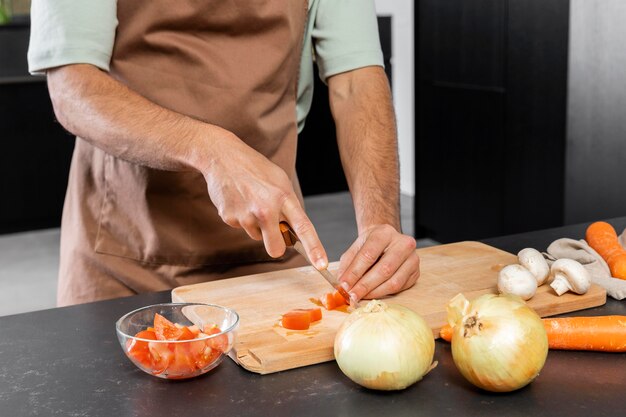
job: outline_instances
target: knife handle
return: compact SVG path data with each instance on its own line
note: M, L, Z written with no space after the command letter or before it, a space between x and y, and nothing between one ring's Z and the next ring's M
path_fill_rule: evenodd
M284 221L279 222L279 226L283 239L287 247L293 246L298 240L297 235L296 237L295 233L288 223Z

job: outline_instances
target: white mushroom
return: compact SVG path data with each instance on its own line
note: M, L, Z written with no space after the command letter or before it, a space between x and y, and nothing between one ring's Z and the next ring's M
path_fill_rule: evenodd
M537 281L534 275L529 270L522 266L517 264L513 264L505 267L499 272L498 283L498 289L501 294L515 294L526 300L530 299L535 294L537 287Z
M550 285L559 296L568 291L571 291L578 294L584 294L589 290L591 283L591 278L589 273L585 268L585 267L575 260L562 258L555 261L551 267L551 273L553 276L553 280Z
M538 287L545 283L550 273L550 268L547 262L541 253L535 249L531 248L525 248L518 253L518 257L519 263L531 272L535 276Z

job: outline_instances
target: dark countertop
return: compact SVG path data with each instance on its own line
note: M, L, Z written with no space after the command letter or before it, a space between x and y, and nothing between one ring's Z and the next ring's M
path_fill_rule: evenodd
M169 301L169 291L11 316L0 317L0 416L181 416L186 415L243 416L432 416L448 415L457 416L626 416L626 402L623 398L626 387L626 354L550 351L546 364L539 377L527 387L513 393L495 394L479 390L464 380L453 365L449 344L437 341L435 357L440 365L421 381L401 392L376 392L359 387L344 376L333 362L262 376L245 371L228 359L209 374L188 381L167 381L151 377L138 370L125 357L116 338L114 323L120 316L133 309L150 304ZM560 237L582 238L586 224L484 240L489 244L514 253L527 245L542 250L554 239ZM605 306L575 313L579 315L626 314L626 303L610 299ZM618 229L626 226L625 217L609 221Z

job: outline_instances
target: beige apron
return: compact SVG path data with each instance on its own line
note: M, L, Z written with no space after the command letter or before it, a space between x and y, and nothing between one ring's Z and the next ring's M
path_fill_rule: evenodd
M118 26L111 64L111 75L135 91L161 106L229 130L286 171L302 201L295 170L297 132L296 119L297 79L307 12L307 0L207 0L153 1L118 0ZM63 213L58 298L59 305L63 305L166 289L185 284L301 265L302 261L290 253L280 262L271 262L261 243L251 240L242 229L233 229L223 223L209 198L205 181L200 173L159 171L117 159L77 137Z

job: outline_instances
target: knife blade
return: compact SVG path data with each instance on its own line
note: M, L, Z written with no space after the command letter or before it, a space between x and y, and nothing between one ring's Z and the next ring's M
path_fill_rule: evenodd
M320 270L315 267L307 255L303 245L289 224L283 221L279 225L283 239L288 247L292 246L299 254L303 256L312 267L321 274L328 283L342 295L348 305L351 305L351 300L349 295L342 286L341 287L335 276L327 269Z

